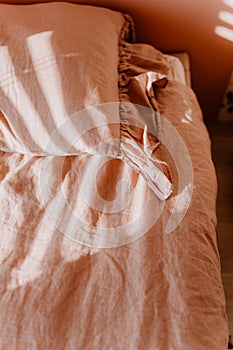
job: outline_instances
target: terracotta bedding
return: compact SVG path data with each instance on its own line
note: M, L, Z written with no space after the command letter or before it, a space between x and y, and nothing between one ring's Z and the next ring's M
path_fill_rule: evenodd
M169 61L164 55L150 46L124 40L119 43L119 62L116 69L119 82L118 95L111 100L94 102L85 95L85 109L79 113L72 126L79 128L81 118L105 118L103 124L95 124L74 146L65 153L61 137L56 138L57 149L47 144L42 153L37 153L35 146L44 136L31 126L33 143L28 143L23 132L14 133L14 117L9 125L9 114L13 93L1 86L1 97L0 206L0 262L0 350L42 349L71 350L110 350L166 350L219 350L227 348L228 332L215 228L216 177L211 157L209 137L194 92L178 80L179 73L173 75ZM75 109L84 102L65 95L65 101ZM65 124L56 124L55 114L49 113L57 129L63 135L67 120L65 115ZM48 90L55 71L49 70L50 80L43 79L44 92ZM113 17L119 20L117 27L124 26L124 20L113 12ZM4 104L5 91L9 92L7 110ZM15 99L15 105L23 107L18 95ZM132 31L132 23L126 20L127 31ZM50 107L60 103L55 95ZM25 113L26 126L33 121ZM73 143L75 137L65 141ZM27 84L33 84L29 78Z

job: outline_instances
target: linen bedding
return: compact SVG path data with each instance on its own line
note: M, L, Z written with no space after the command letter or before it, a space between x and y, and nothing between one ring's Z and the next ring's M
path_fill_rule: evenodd
M31 349L82 350L107 349L157 350L173 349L186 350L227 349L228 334L225 305L215 227L216 178L211 156L209 139L194 92L185 85L178 63L149 45L135 43L133 23L129 16L102 8L64 3L51 3L26 6L0 5L1 29L0 64L0 197L0 262L0 349L12 350Z

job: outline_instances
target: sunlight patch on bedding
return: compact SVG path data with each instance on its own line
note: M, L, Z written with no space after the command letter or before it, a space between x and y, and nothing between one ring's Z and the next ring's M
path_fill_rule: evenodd
M40 276L42 272L40 268L40 263L28 256L20 267L12 269L11 274L11 278L9 283L7 287L8 290L13 290L22 286L34 280Z
M171 199L171 203L172 201L174 204L173 208L174 212L174 214L179 220L179 215L182 214L182 216L185 209L186 209L190 201L190 197L192 196L192 190L193 192L192 184L188 184L190 185L186 185L182 192L177 195L176 197Z
M47 31L32 35L27 38L27 46L32 60L33 70L36 75L45 99L55 125L60 125L66 121L69 117L67 110L66 111L65 98L61 74L59 70L59 64L58 60L78 56L78 53L70 53L64 54L58 57L55 54L52 45L52 39L53 31ZM70 138L77 139L77 131L72 123L67 123L65 128L60 128L59 131L61 135L61 141L65 144L70 145ZM40 118L43 118L44 112L42 108ZM55 151L58 149L55 143L53 146ZM43 121L46 125L47 118Z
M76 261L83 257L92 255L96 254L99 250L100 249L92 247L91 249L88 247L83 245L75 244L69 239L67 237L63 236L63 238L61 246L61 256L62 258L64 263L68 263L71 262Z
M41 87L42 91L54 120L62 122L67 116L62 89L62 84L60 75L57 64L56 57L53 51L51 40L53 33L52 31L48 31L33 35L27 38L27 43L29 52L31 57L34 70Z
M183 118L182 117L181 122L184 123L188 124L193 121L192 116L192 111L193 110L189 109L185 112L185 118Z
M192 116L192 109L189 109L185 112L185 116L187 120L192 121L193 121Z
M8 233L1 238L1 243L2 247L0 251L0 263L4 262L12 253L13 252L16 240L16 236L14 227L9 226L8 222L7 224L6 224L2 222L1 225L1 231L6 230L4 231ZM3 198L2 195L1 198Z
M33 135L33 131L36 129L40 135L46 135L46 138L50 137L44 126L38 113L24 87L16 75L14 67L9 50L9 48L5 46L0 46L0 86L6 96L11 102L15 109L21 116L21 121L19 121L12 111L12 113L14 120L14 128L11 124L9 120L8 121L14 131L17 130L16 135L24 131L21 130L22 126L22 119L24 122L24 127L28 134ZM35 123L28 123L28 116L34 116Z
M189 124L190 123L187 119L183 118L182 117L181 122L184 123Z
M48 229L49 223L46 215L42 217L42 218L38 227L38 234L34 238L31 248L26 257L23 261L22 264L12 269L11 274L11 278L9 283L7 287L9 291L19 287L24 285L38 278L44 270L42 265L46 260L46 254L50 245L53 236L51 232L53 232L52 227ZM33 232L28 234L34 234Z
M193 187L191 183L187 185L186 185L182 192L180 193L175 197L170 199L172 206L172 214L167 224L167 233L169 233L173 231L175 226L176 228L180 223L189 207L192 195L193 189Z

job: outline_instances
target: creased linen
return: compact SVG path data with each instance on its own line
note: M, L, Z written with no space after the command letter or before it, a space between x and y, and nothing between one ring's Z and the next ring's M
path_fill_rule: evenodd
M216 220L216 176L211 158L209 137L203 122L201 112L193 91L182 84L169 79L169 64L162 54L152 48L132 44L124 47L132 52L119 68L120 82L124 75L129 82L120 86L120 100L112 102L119 106L120 127L107 130L120 131L121 148L111 143L112 135L99 128L101 136L110 148L101 147L96 154L84 151L78 154L43 155L17 149L0 149L0 235L0 348L6 350L44 349L69 350L121 349L138 350L187 350L226 350L228 334L225 310L225 302L220 272L220 264L215 230ZM167 180L172 179L172 191L166 201L157 195L164 190L162 180L155 183L162 186L153 191L138 170L139 163L145 176L150 176L152 167L147 173L144 162L146 156L150 162L157 162L158 170ZM33 145L23 142L7 122L3 111L1 121L2 139L15 147ZM132 146L134 156L138 155L139 162L133 168L133 159L123 159L118 154L130 156ZM96 146L95 137L87 137L82 144L91 148ZM106 112L98 114L99 105L95 105L96 115L105 116ZM151 84L150 77L154 73L158 78ZM143 119L150 132L141 127ZM55 4L51 4L50 13L55 13ZM142 57L135 63L134 57ZM186 164L185 151L189 156ZM141 111L146 111L142 120ZM149 66L143 68L145 61ZM116 156L109 155L114 151Z
M134 30L131 18L118 12L91 6L86 6L63 3L52 3L28 6L0 5L0 12L2 27L2 42L0 50L0 149L4 151L17 152L24 154L30 153L40 156L56 155L61 156L82 154L82 153L107 155L124 160L141 174L150 187L163 199L168 198L172 191L171 179L166 177L155 154L151 155L149 160L146 152L147 144L138 145L144 140L134 139L128 141L121 139L121 120L118 107L113 104L120 102L118 89L119 73L125 60L122 46L134 38ZM151 86L154 81L160 81L160 74L155 71L147 83ZM147 138L147 124L142 117L140 127L144 132L144 138ZM108 104L107 108L98 106Z
M191 203L184 218L173 232L166 234L166 227L174 209L174 201L178 180L176 169L167 154L166 158L172 172L175 190L164 206L134 170L121 160L105 158L105 163L99 168L100 157L92 155L57 157L46 157L46 167L42 166L45 158L15 153L1 153L1 223L1 295L0 299L1 345L2 349L84 349L93 350L97 348L117 350L121 348L134 349L206 349L207 345L216 350L225 349L227 342L227 327L224 296L220 272L220 264L215 229L216 178L210 155L209 139L199 113L193 93L180 85L169 82L167 88L157 92L159 107L181 134L189 151L193 163L194 179ZM186 107L185 102L192 111L192 122L182 123ZM47 185L45 197L41 198L41 173L45 175ZM102 249L97 246L107 242L113 246L117 242L119 247ZM133 228L136 241L126 244ZM186 200L189 193L183 188L181 205ZM143 234L149 220L152 226ZM137 221L137 226L129 226L132 221ZM73 218L67 208L72 207ZM94 172L95 183L90 180ZM185 95L185 101L179 98Z

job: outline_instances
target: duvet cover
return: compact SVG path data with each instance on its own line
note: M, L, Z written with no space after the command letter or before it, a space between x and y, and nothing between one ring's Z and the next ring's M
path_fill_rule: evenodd
M0 67L0 319L0 350L36 349L78 350L137 350L223 350L227 348L228 332L216 234L216 178L211 156L210 141L195 94L185 83L180 64L149 45L135 43L133 23L129 16L103 8L63 3L31 5L0 5L1 28Z

